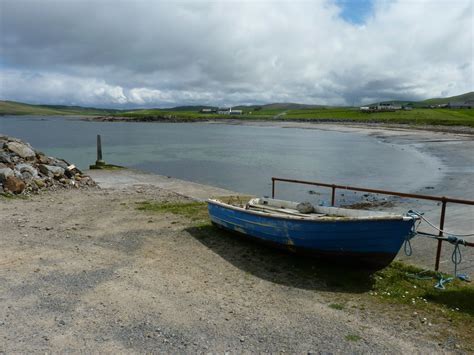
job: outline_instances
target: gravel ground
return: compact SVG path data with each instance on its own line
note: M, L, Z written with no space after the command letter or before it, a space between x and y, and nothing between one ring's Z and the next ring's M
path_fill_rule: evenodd
M342 293L331 288L326 280L300 275L303 270L309 276L312 271L297 269L294 257L258 246L238 238L224 238L210 233L205 238L182 217L166 214L152 214L136 210L135 202L152 199L158 201L186 201L185 197L154 187L131 186L118 189L97 189L50 192L27 199L0 199L0 304L0 352L122 352L139 353L148 352L185 353L208 352L275 352L386 353L441 352L456 349L453 338L434 340L433 335L440 331L436 325L429 329L415 324L395 306L373 306L363 293ZM341 310L333 309L328 305L341 302L347 306Z

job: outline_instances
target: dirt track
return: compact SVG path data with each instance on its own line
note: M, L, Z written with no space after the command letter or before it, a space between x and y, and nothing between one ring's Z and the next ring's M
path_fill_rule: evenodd
M357 292L347 294L331 286L332 281L314 277L310 265L300 266L296 258L209 230L199 231L182 217L165 214L151 214L136 210L135 202L144 200L179 201L186 198L155 188L131 186L119 189L59 192L46 194L25 200L0 200L0 244L0 352L47 352L70 351L101 352L223 352L227 351L240 352L247 350L263 352L344 352L395 353L430 352L454 349L455 338L431 338L439 330L437 324L430 328L412 322L411 315L403 316L395 307L370 305L367 297ZM332 303L346 304L343 310L329 308Z

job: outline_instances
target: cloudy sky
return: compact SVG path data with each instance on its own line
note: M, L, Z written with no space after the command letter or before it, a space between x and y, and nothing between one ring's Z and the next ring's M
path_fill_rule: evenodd
M0 98L31 103L64 104L103 107L168 107L184 104L232 105L277 102L293 102L338 105L354 105L386 99L421 99L459 94L474 90L474 0L395 0L237 1L83 0L0 0Z

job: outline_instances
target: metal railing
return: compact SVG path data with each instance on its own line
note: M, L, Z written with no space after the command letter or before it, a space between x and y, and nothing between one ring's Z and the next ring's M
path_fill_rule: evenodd
M468 205L474 205L474 200L470 200L440 196L406 193L386 190L365 188L350 186L324 183L320 182L309 181L283 178L272 177L272 198L275 198L275 186L276 181L309 185L331 188L331 205L335 206L336 189L340 189L386 195L418 199L441 202L441 212L439 226L440 230L438 236L442 238L445 221L447 203L452 203ZM443 240L438 239L436 258L435 265L435 270L438 271ZM464 242L466 246L474 247L474 243Z

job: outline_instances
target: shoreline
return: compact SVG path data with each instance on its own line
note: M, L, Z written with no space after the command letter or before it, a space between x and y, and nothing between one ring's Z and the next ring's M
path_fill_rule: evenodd
M474 190L465 187L474 186L474 157L472 153L474 149L474 137L464 132L460 133L436 132L425 130L414 130L409 128L391 127L360 124L324 124L285 122L252 122L237 120L232 120L227 122L217 121L206 124L228 124L266 126L286 128L327 130L345 133L354 133L377 139L385 143L394 145L401 149L415 151L437 161L439 165L439 179L434 186L420 186L416 189L407 192L413 192L431 195L457 197L474 199ZM473 209L462 206L450 205L448 209L447 230L459 233L471 233L474 228ZM440 209L435 203L425 203L418 201L398 201L391 209L403 212L416 208L424 212L433 222L438 222ZM415 261L418 265L432 267L434 260L435 246L428 246L429 242L422 240L414 240L415 253L414 257L408 260ZM462 271L474 273L474 254L468 249L462 265ZM444 247L442 257L442 270L451 272L451 247ZM183 180L184 184L180 187L195 184ZM149 179L160 179L158 174ZM299 178L296 175L287 178ZM361 184L361 187L372 187ZM425 173L421 169L420 174Z
M474 135L474 127L453 125L424 125L375 122L365 122L335 119L275 119L271 118L253 119L224 118L220 119L210 118L167 118L163 117L154 118L102 116L97 116L93 117L80 117L81 120L92 122L109 122L146 123L201 123L239 125L278 126L286 126L283 128L312 128L318 125L329 125L363 127L376 129L405 130L413 130L459 134Z
M474 157L471 153L474 149L474 138L471 134L422 130L414 130L405 128L380 126L325 124L282 122L239 122L206 122L213 124L228 124L266 126L286 128L328 130L344 133L354 133L377 139L387 144L422 155L439 166L439 174L438 181L432 186L422 186L409 192L439 196L445 196L474 199L474 191L465 188L468 186L474 186L474 171L469 171L469 166L474 167ZM474 230L473 207L452 204L447 208L448 214L445 229L459 233L470 233ZM414 255L406 258L402 249L397 258L414 264L423 267L433 268L436 250L436 243L422 238L413 239ZM406 212L410 209L418 209L424 212L426 217L437 223L439 218L440 208L435 202L401 199L390 206L374 206L380 209L397 212ZM474 249L465 247L463 251L464 260L459 269L463 272L470 274L474 273ZM448 243L444 243L441 256L441 270L450 273L452 272L451 254L453 249ZM422 229L426 232L433 232L431 229ZM360 186L369 188L371 186Z
M105 191L122 191L128 189L135 189L139 194L151 189L156 189L181 196L196 201L204 201L211 197L231 195L242 195L242 193L232 191L209 185L201 184L176 178L141 171L133 169L125 169L112 171L102 170L94 170L84 171ZM405 213L410 209L417 209L423 211L430 220L437 221L439 209L436 203L425 202L418 200L399 200L389 204L379 204L380 196L362 209L381 210L400 213ZM412 240L413 250L413 256L409 257L404 255L403 247L399 253L397 259L422 267L433 269L436 247L436 242L419 237ZM458 231L467 231L472 230L472 224L469 220L469 215L473 210L461 208L456 209L457 219L446 218L446 227ZM463 263L459 265L458 270L470 274L474 273L474 252L473 248L464 247L462 251L464 259ZM451 255L452 249L446 242L442 251L440 268L442 272L452 273ZM419 230L429 232L425 225ZM454 206L449 207L454 210Z

